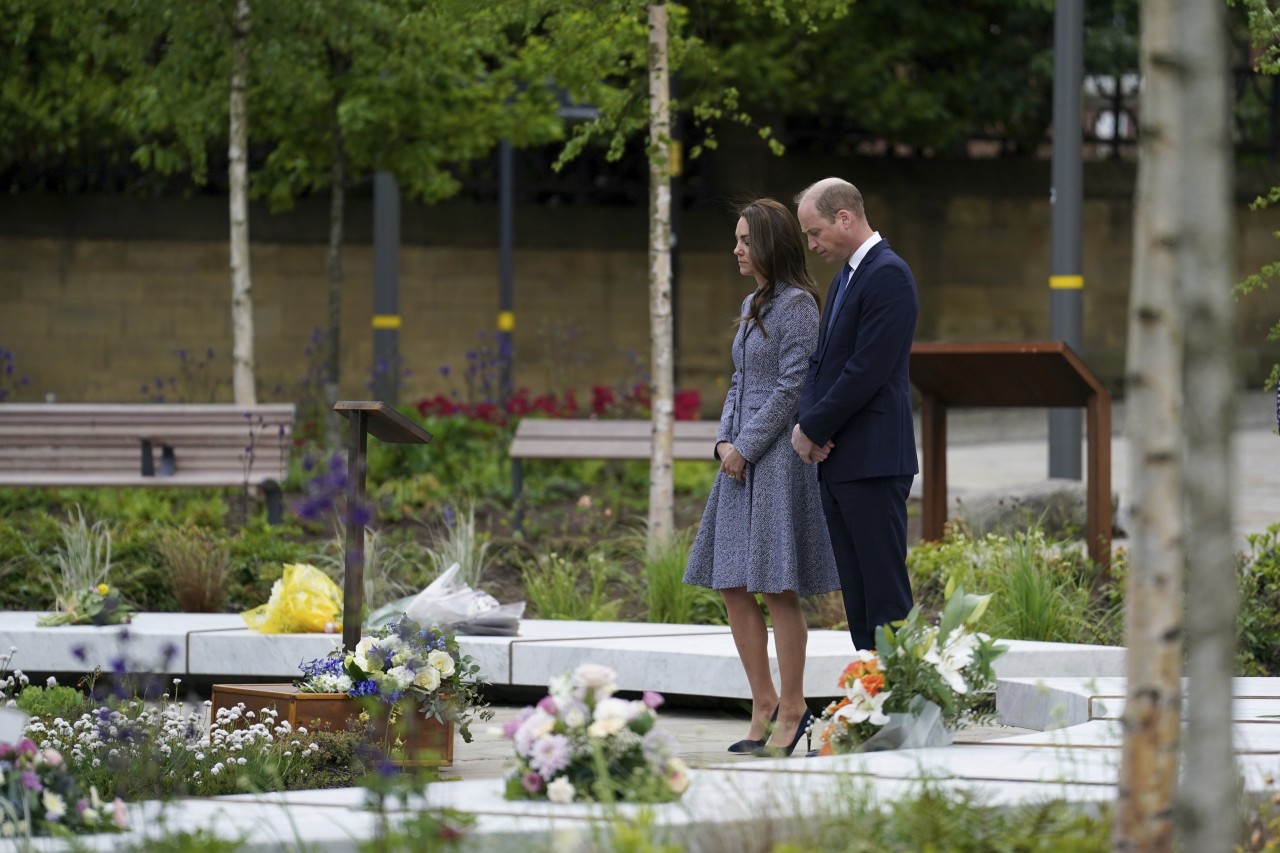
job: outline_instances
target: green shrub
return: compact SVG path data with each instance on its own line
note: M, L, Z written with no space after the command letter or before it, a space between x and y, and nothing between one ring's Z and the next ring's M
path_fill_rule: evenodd
M77 505L75 516L58 522L59 542L48 552L31 552L31 556L43 567L49 585L54 595L54 607L59 610L69 610L82 592L106 582L111 569L113 529L101 519L91 525L86 520L81 508Z
M92 703L84 693L74 687L55 685L46 687L28 686L22 690L16 700L18 708L31 716L52 720L56 718L73 721L91 709Z
M620 579L612 562L603 554L596 551L585 558L564 557L554 552L543 552L521 564L521 575L526 599L537 618L570 620L609 621L617 618L622 602L609 597L610 588Z
M679 460L674 462L673 469L674 490L676 494L683 494L706 498L710 493L713 484L719 472L718 466L710 455L707 461Z
M456 563L459 567L459 580L473 588L478 589L486 569L491 561L489 536L477 530L475 505L471 503L455 512L448 510L443 524L430 526L432 542L427 551L433 575L439 575Z
M696 530L689 528L675 532L669 541L660 545L655 553L647 555L644 538L638 537L635 546L643 568L648 621L658 623L693 624L727 624L727 616L722 597L714 590L703 587L685 584L683 580Z
M1103 853L1110 850L1111 812L1106 806L1083 806L1055 799L1027 805L1003 806L989 804L984 793L951 788L935 781L924 781L912 790L887 800L879 800L865 783L847 782L840 787L833 812L818 814L800 824L791 838L772 847L772 853L911 853L918 851L947 851L951 853L989 853L993 851L1018 851L1022 853Z
M974 539L954 529L943 542L919 544L908 553L908 566L917 596L927 608L937 608L948 584L994 593L985 623L990 634L1005 639L1017 639L1095 643L1119 642L1122 633L1118 627L1120 612L1109 598L1107 589L1099 588L1100 569L1083 556L1076 542L1050 542L1040 528L1033 526L1027 531L1008 535L992 533Z
M1280 609L1280 523L1268 527L1265 532L1246 536L1250 551L1239 556L1237 572L1239 603L1237 646L1237 674L1253 676L1280 676L1280 622L1276 616Z
M226 596L231 568L230 546L224 537L194 525L184 525L177 528L162 529L157 533L156 548L167 569L166 578L179 609L185 612L208 613L221 611Z

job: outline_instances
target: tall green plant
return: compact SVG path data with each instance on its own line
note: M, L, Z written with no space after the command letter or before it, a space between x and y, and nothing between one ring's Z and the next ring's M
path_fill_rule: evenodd
M363 595L365 606L371 608L377 603L385 603L399 597L417 592L419 587L407 577L413 573L414 560L404 554L401 548L389 543L382 532L367 526L364 530ZM335 520L335 534L322 551L311 557L315 564L338 583L342 585L346 567L346 527L342 519Z
M1094 601L1098 570L1081 555L1078 543L1050 541L1040 527L1033 525L1027 530L1008 535L992 533L974 539L961 530L955 530L941 543L924 543L913 548L907 559L914 587L925 601L935 602L948 585L987 590L994 593L987 624L991 633L1002 638L1078 642L1115 642L1116 607L1100 593Z
M459 565L458 579L474 589L479 587L480 582L492 559L489 552L492 544L487 535L477 529L474 504L468 504L465 511L455 513L446 508L444 525L432 527L433 544L428 547L428 557L437 576L455 564Z
M648 622L683 624L723 624L728 621L722 598L714 590L685 584L683 579L695 533L693 527L675 532L669 540L659 544L650 554L643 539L634 543L642 564Z
M1280 75L1280 16L1276 15L1270 0L1229 0L1230 5L1242 7L1246 13L1249 32L1255 48L1253 55L1256 71L1268 75ZM1235 285L1234 290L1238 296L1261 290L1267 290L1271 284L1280 279L1280 260L1264 264L1258 271L1247 276L1245 280ZM1280 202L1280 186L1273 186L1265 196L1257 197L1251 205L1254 210L1265 209ZM1272 366L1266 382L1268 388L1276 387L1280 374L1280 363ZM1268 329L1268 340L1273 342L1280 341L1280 319Z
M989 628L997 637L1062 642L1079 642L1085 632L1085 615L1089 606L1089 589L1076 578L1052 571L1052 560L1046 559L1035 546L1036 540L1026 536L1013 537L1003 571L993 573L993 599L998 602L989 621Z
M610 589L618 578L617 569L602 553L594 552L581 559L562 556L554 552L541 553L521 566L521 576L526 598L537 618L596 621L609 621L617 618L622 602L609 597Z
M90 526L77 504L74 516L58 522L60 542L48 557L55 566L50 570L44 560L48 580L55 597L56 609L65 611L73 608L82 593L106 583L111 566L112 529L101 519Z
M1280 624L1275 617L1280 608L1280 524L1272 524L1262 533L1247 535L1248 552L1240 555L1237 573L1240 606L1237 643L1237 674L1251 676L1274 676L1280 673Z
M226 539L200 527L185 525L181 527L161 529L155 547L169 569L166 578L180 609L186 612L219 612L225 601L232 566L230 545Z

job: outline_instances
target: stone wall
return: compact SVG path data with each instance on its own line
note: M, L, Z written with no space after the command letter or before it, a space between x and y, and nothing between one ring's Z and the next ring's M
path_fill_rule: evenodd
M229 397L230 307L225 198L210 195L185 199L19 196L0 197L0 346L15 352L17 369L33 381L20 399L140 400L142 385L179 374L175 350L215 351L224 399ZM787 201L804 183L827 174L846 174L864 187L870 221L914 268L921 292L920 340L1016 340L1048 337L1050 221L1047 164L984 162L963 165L923 161L811 162L802 170L753 154L733 159L733 170L701 170L698 197L715 199L682 212L678 308L679 385L701 390L706 415L715 414L727 383L732 317L752 283L738 276L731 257L734 200L766 193ZM539 392L548 386L586 388L636 379L634 362L647 369L648 312L645 212L636 209L532 206L518 209L516 254L517 382ZM467 352L491 342L497 310L496 208L458 201L433 207L405 204L401 259L401 352L411 372L402 400L452 389L463 391ZM260 397L288 397L309 366L304 350L327 316L326 199L315 197L285 215L254 209L252 258ZM1084 215L1084 359L1117 391L1122 381L1131 254L1132 166L1089 164ZM352 193L343 310L343 396L365 397L371 359L372 265L369 198ZM1265 333L1280 315L1280 293L1264 293L1239 303L1236 343L1241 386L1260 384L1280 350ZM1280 211L1247 211L1247 202L1277 177L1262 173L1240 178L1237 256L1239 277L1280 256ZM823 290L833 271L814 257L812 269ZM732 193L709 192L708 185L735 187Z

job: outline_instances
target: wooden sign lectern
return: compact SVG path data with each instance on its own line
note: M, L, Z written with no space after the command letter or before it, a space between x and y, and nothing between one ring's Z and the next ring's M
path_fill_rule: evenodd
M385 403L378 401L339 401L334 404L333 411L346 414L349 425L348 466L348 481L346 501L346 537L344 570L343 645L349 651L354 650L360 639L363 604L364 524L356 515L366 496L367 439L370 434L383 442L400 444L427 443L433 439L430 433Z
M923 538L941 539L947 517L946 417L947 407L1086 407L1087 430L1086 494L1087 498L1086 536L1089 558L1107 568L1111 562L1111 406L1109 393L1073 350L1063 342L915 343L910 356L910 380L922 394L923 490Z

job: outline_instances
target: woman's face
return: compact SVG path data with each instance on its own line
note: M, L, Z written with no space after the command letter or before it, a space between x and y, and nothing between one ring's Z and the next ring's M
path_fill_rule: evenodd
M735 229L735 246L734 253L737 260L740 274L755 276L758 280L759 276L751 259L749 229L745 218L740 218Z

